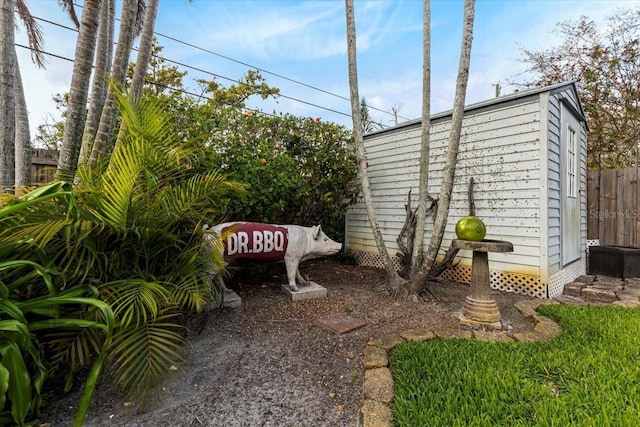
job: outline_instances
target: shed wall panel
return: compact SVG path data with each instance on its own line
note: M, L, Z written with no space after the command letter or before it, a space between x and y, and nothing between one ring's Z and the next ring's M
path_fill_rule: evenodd
M506 258L518 261L502 262L527 266L528 271L539 267L538 247L540 219L538 213L540 193L539 128L540 119L538 98L529 98L516 105L466 115L464 119L456 174L450 210L449 222L442 247L447 247L455 236L454 227L458 219L468 214L468 202L467 195L469 178L474 177L474 199L476 203L476 215L483 219L488 229L487 239L517 240L513 253ZM417 204L418 166L420 142L420 128L416 127L405 131L369 137L365 142L367 158L369 163L368 173L373 193L378 222L385 227L385 244L393 251L397 250L396 238L404 224L408 190L412 189L413 205ZM437 198L441 185L441 175L445 164L450 125L449 120L432 124L430 136L430 168L429 193ZM349 233L347 244L363 246L367 235L372 238L363 205L356 205L349 210ZM425 245L429 241L432 228L432 218L427 218ZM470 260L470 254L462 254L461 258ZM375 248L375 244L369 244L369 248Z
M492 282L498 276L502 280L514 280L519 283L496 286L500 289L528 293L529 286L537 289L531 295L548 297L551 285L579 272L586 265L583 258L564 269L561 264L562 190L560 102L569 104L581 123L580 143L586 147L586 124L574 84L563 84L521 94L508 95L498 102L492 100L466 107L449 218L442 245L445 249L455 237L454 226L458 219L468 214L467 188L470 176L475 180L474 195L476 214L484 220L488 230L487 238L511 241L514 245L514 253L490 255L490 268L505 272L497 274L491 273ZM391 129L378 132L365 138L366 152L370 165L368 170L379 224L384 231L384 239L393 254L397 247L395 240L404 224L407 195L412 188L413 208L417 202L418 163L420 144L420 124L418 120ZM430 175L428 185L429 194L437 198L441 185L441 174L445 164L451 117L447 112L432 117L430 133ZM351 208L347 217L347 245L377 253L363 204ZM582 148L580 160L581 247L586 251L586 149ZM460 266L470 266L471 252L460 251ZM432 218L427 218L425 244L429 241L432 228Z

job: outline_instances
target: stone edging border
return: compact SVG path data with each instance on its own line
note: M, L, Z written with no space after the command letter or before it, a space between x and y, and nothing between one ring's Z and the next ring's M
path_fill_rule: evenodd
M391 405L394 397L393 378L388 365L388 352L400 343L407 341L425 341L437 338L449 338L454 337L480 340L494 342L527 342L547 340L559 335L562 331L561 327L550 319L540 315L536 311L541 305L550 304L560 304L554 300L523 300L514 305L525 317L531 317L535 324L533 330L508 335L503 332L493 332L469 330L461 331L445 331L441 332L424 329L411 330L395 335L389 335L378 338L371 339L364 351L362 363L365 370L363 386L364 401L359 416L359 427L387 427L391 426L392 414Z

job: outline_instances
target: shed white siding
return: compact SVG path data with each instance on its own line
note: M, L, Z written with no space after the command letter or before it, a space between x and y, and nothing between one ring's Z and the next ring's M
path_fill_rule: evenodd
M548 92L532 91L528 94L514 95L467 107L465 114L449 218L442 247L446 250L455 236L454 228L457 220L469 213L467 194L469 179L474 178L474 197L477 216L483 219L487 227L487 239L505 240L513 243L514 253L490 253L490 267L492 271L492 285L496 288L547 297L546 280L549 275L559 271L560 224L559 123L549 119L547 112L556 113L554 105L560 102L557 96L549 96ZM417 204L418 166L420 143L420 120L365 136L365 149L369 165L368 170L377 217L387 246L392 255L398 252L396 240L404 224L408 192L412 190L413 208ZM350 209L347 216L347 245L364 264L381 266L364 205L359 203ZM450 112L432 117L430 137L429 194L435 197L439 194L450 128ZM471 251L461 251L459 268L445 272L457 280L468 281L470 275ZM432 229L432 218L427 218L425 245L429 241Z

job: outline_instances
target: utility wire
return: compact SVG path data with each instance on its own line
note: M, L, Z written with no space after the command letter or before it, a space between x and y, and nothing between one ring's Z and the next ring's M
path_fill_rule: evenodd
M213 98L202 94L197 94L181 88L178 88L162 84L158 82L145 79L145 82L149 84L176 92L191 96L195 98L205 99L213 102ZM42 50L37 50L38 53L49 56L53 57L70 62L74 62L73 59L68 58ZM273 117L277 117L277 114L268 113L263 111L247 107L242 107L243 110L251 111L255 113ZM34 50L29 47L15 42L15 46L28 50ZM234 105L229 103L221 102L221 103L230 107L235 107Z
M256 70L291 82L296 84L301 85L326 94L348 101L350 101L349 98L314 86L285 76L244 62L215 52L201 47L158 32L153 33L168 39L185 45L204 52L242 65ZM370 110L374 110L394 116L394 113L373 107L367 106ZM401 116L397 116L406 120L411 120Z
M15 43L13 44L17 47L23 48L30 51L34 51L49 56L66 61L73 63L74 59L69 58L49 52L42 50L33 49L28 46L23 45L19 43Z
M226 80L243 85L253 87L257 87L247 83L227 77L199 68L166 58L160 56L154 55L154 57L193 70L208 74L214 77ZM350 114L316 104L296 98L281 94L278 94L273 97L281 97L331 112L348 117L350 117ZM195 94L195 93L161 84L157 82L153 82L146 80L147 83L166 88L175 92L178 92L192 96L213 100L213 98L202 95ZM73 59L54 54L48 51L38 50L39 53L71 62L75 61ZM246 107L242 107L246 110L249 110L271 116L276 116L267 112ZM29 50L34 50L29 47L15 42L15 46ZM228 106L234 106L227 103Z
M154 57L162 59L166 61L174 64L210 75L214 77L223 79L227 80L247 86L253 87L257 87L235 79L223 76L219 74L215 73L199 68L195 67L176 61L158 56L154 55ZM300 100L300 99L281 94L275 95L275 96L280 97L298 102L328 111L336 113L344 116L351 117L351 115L343 112L326 107L321 106L307 101Z
M213 72L164 57L156 55L152 56L174 64L218 78L233 82L238 84L252 87L256 87L236 79L224 76ZM311 102L279 93L277 96L327 111L348 117L352 115L331 108L322 106ZM53 22L49 20L38 17L33 17L36 19L59 27L77 32L77 29ZM42 51L41 53L67 60L73 63L73 59L62 57L48 52ZM173 39L183 44L197 48L197 47L188 43ZM16 43L16 46L28 49L30 48ZM202 49L200 49L208 53L213 53ZM170 88L174 90L179 91L178 89ZM320 91L322 89L313 88ZM189 93L185 91L181 91L184 93ZM250 109L253 111L258 111L256 110ZM134 47L133 50L137 50Z
M154 32L154 34L201 51L242 65L256 70L282 79L338 98L343 100L350 101L350 99L346 97L288 77L232 58L184 41L162 33ZM346 113L296 98L280 94L281 97L342 115L351 118L351 114ZM246 83L208 71L183 64L166 58L161 58L167 61L214 76L241 84L246 84ZM34 19L65 29L79 32L76 28L63 25L41 17L34 17ZM377 111L399 118L406 120L410 119L385 110L380 109L372 106L366 106L371 110ZM50 54L52 57L57 55Z

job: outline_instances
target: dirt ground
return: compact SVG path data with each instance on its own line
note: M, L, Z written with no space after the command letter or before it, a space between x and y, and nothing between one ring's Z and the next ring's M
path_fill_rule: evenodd
M304 276L327 288L328 298L293 302L279 288L286 280L283 267L267 274L251 268L239 273L230 285L242 298L242 308L214 310L200 325L193 321L194 330L190 333L184 353L185 360L174 381L166 385L162 396L148 403L145 412L139 413L134 402L129 402L114 388L102 384L96 392L85 426L275 426L279 427L310 426L358 426L362 396L363 367L361 362L363 350L370 339L417 328L425 328L453 334L463 329L458 320L469 286L457 283L434 283L430 287L434 297L398 302L378 290L385 277L382 270L345 264L334 258L306 261L300 267ZM503 318L503 330L507 334L529 330L534 326L512 306L516 302L530 297L495 291L495 297ZM44 409L41 421L46 426L70 426L80 395L76 392L57 399ZM343 335L316 324L317 320L334 314L345 315L366 322L364 327Z

